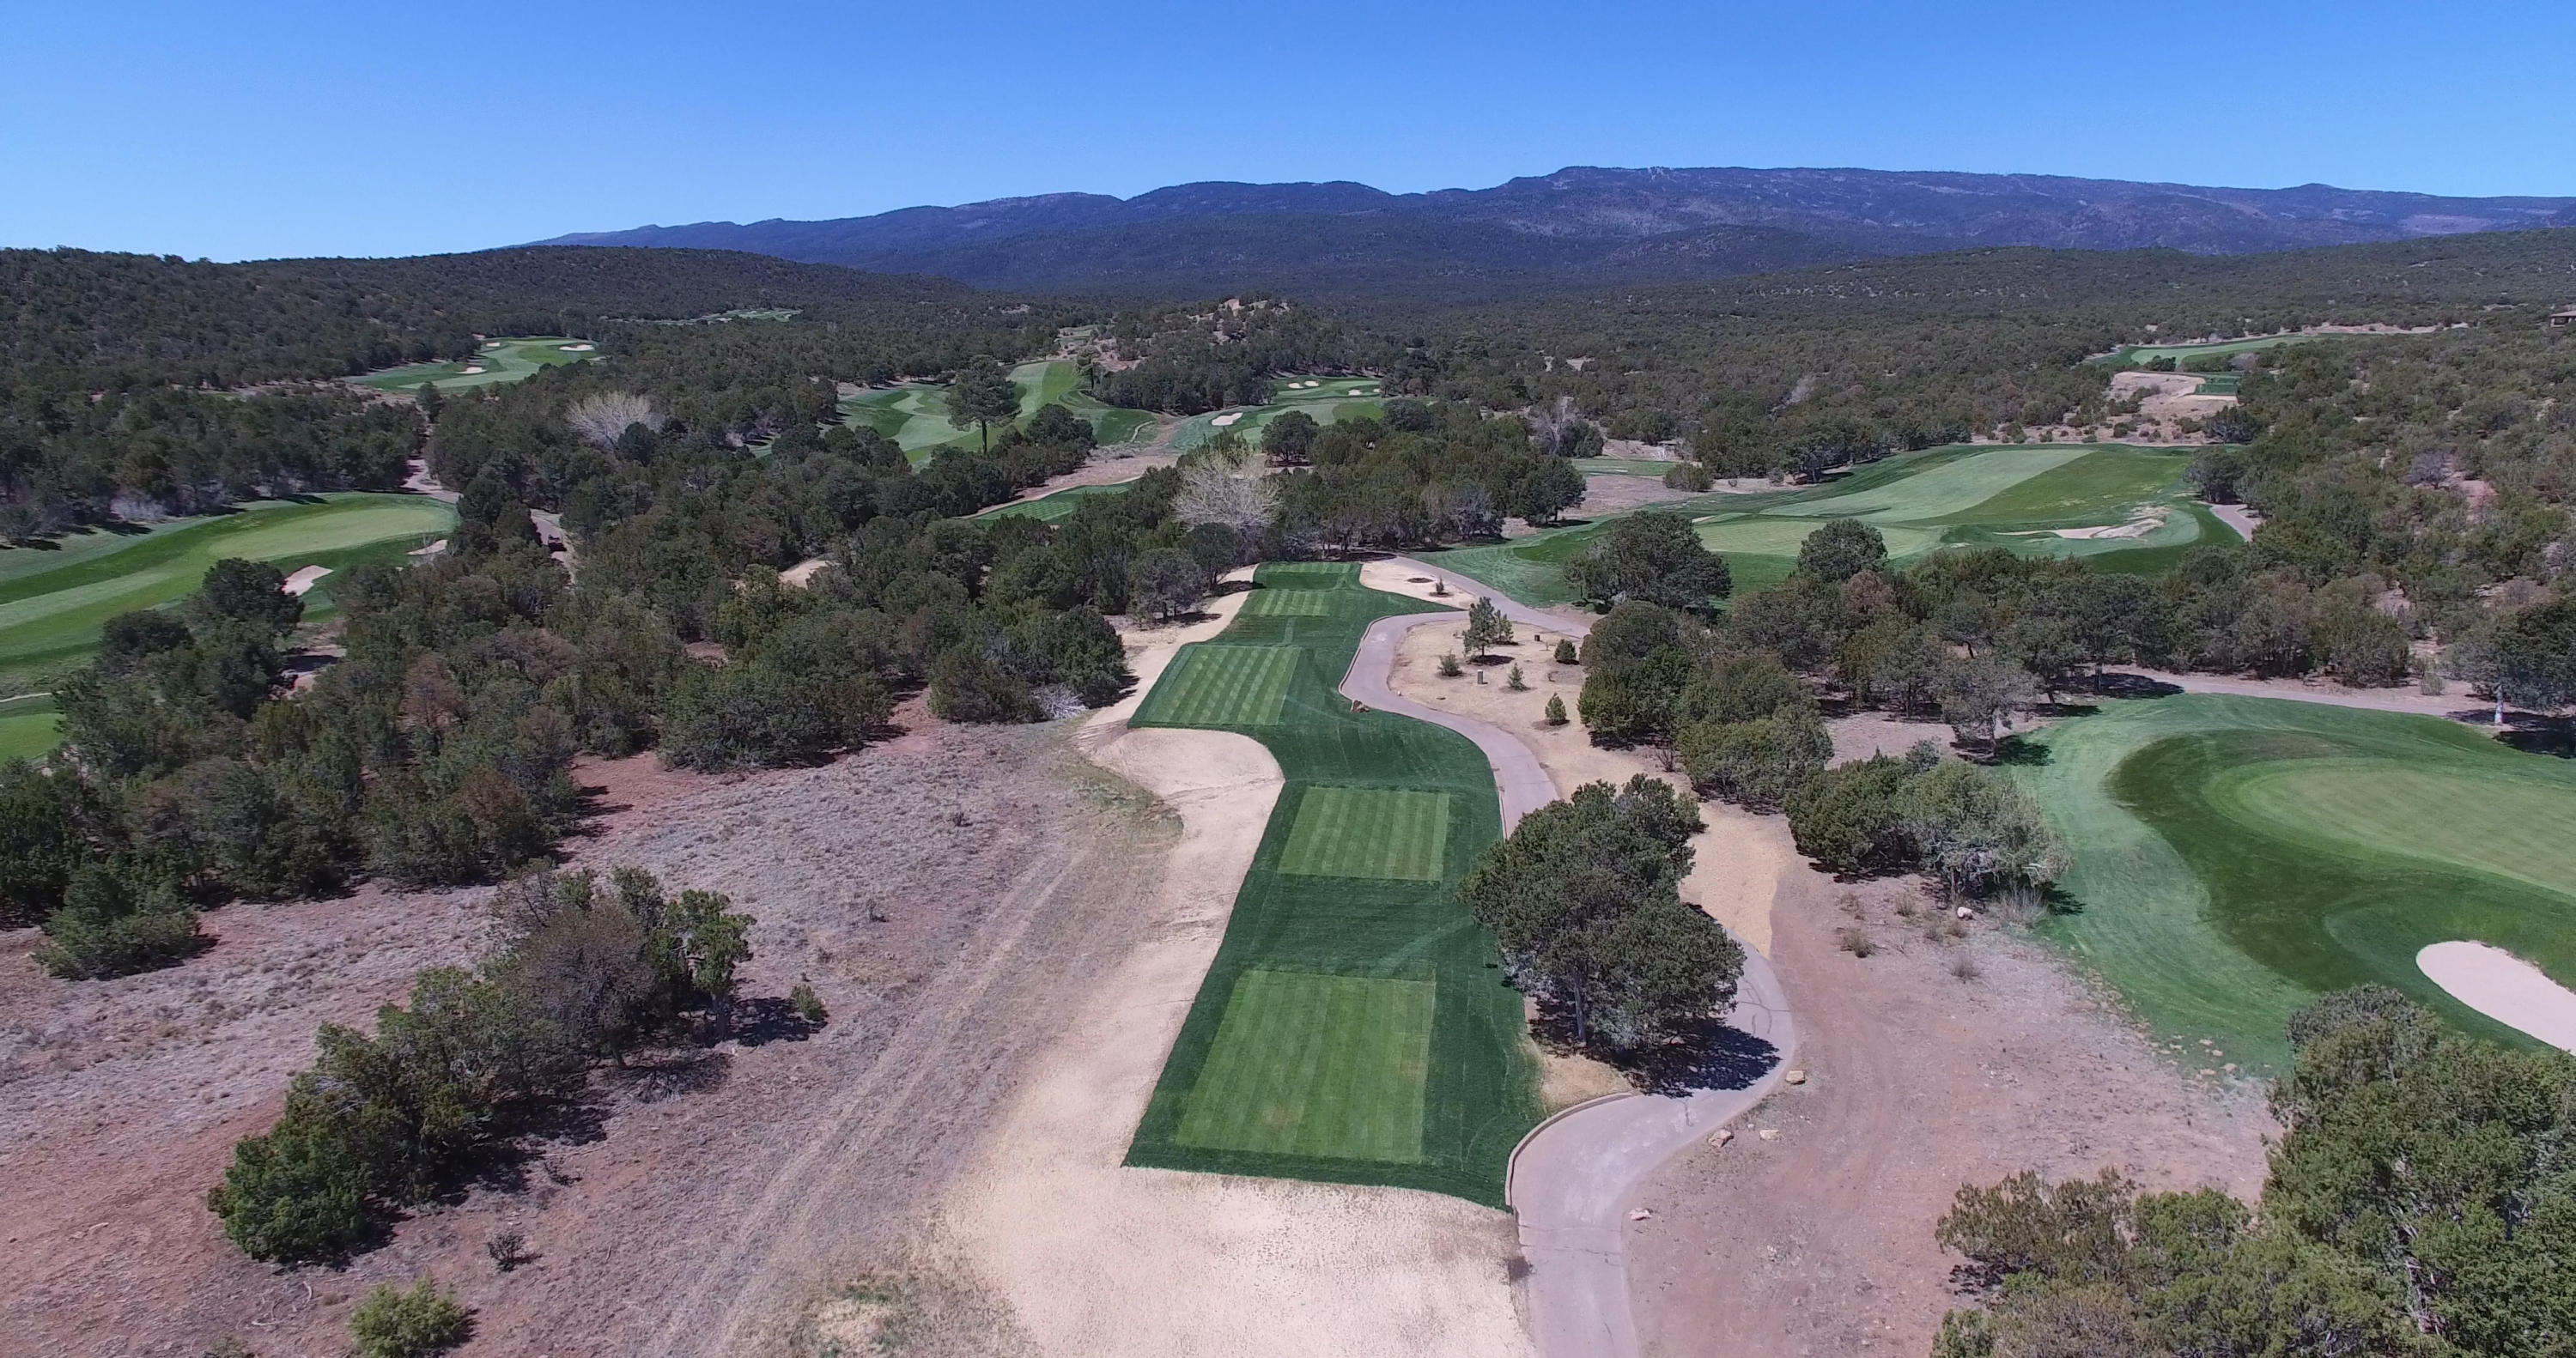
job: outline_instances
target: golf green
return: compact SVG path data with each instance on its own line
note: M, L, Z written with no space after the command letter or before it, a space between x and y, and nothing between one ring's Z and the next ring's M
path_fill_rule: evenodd
M2191 695L2113 703L2029 739L2041 760L2020 770L2073 850L2073 866L2059 884L2066 908L2041 927L2102 974L2157 1031L2190 1051L2201 1039L2243 1068L2277 1067L2287 1056L2282 1024L2313 995L2371 980L2415 995L2466 1028L2513 1041L2528 1041L2455 1002L2423 976L2413 960L2424 945L2456 939L2488 942L2533 962L2563 983L2576 982L2576 765L2515 750L2475 730L2439 719L2268 699Z
M1493 773L1477 747L1452 731L1388 713L1356 710L1334 690L1369 623L1383 616L1430 611L1430 604L1361 588L1352 565L1269 565L1256 574L1261 593L1313 594L1319 604L1241 613L1218 641L1185 647L1142 705L1133 725L1219 726L1258 739L1278 760L1285 782L1218 949L1129 1148L1129 1164L1429 1189L1499 1206L1509 1152L1542 1113L1521 996L1504 982L1492 940L1456 898L1456 884L1500 831Z
M596 346L591 342L563 336L501 337L482 342L473 358L407 365L348 379L355 384L383 391L410 392L434 382L442 392L525 380L544 368L596 358Z
M449 531L455 512L439 501L415 495L344 493L302 502L256 504L231 513L182 521L145 532L122 534L95 531L67 539L59 551L27 547L0 550L0 678L23 679L81 663L94 648L104 621L117 613L165 605L192 592L216 559L241 558L272 563L290 573L304 566L321 566L338 573L369 562L402 561L409 550ZM329 616L331 577L327 576L306 596L308 618Z

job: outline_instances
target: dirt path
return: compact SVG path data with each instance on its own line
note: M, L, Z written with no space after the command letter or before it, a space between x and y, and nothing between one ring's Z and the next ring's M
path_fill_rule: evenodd
M2105 673L2138 676L2188 692L2274 698L2354 708L2435 716L2487 726L2492 716L2492 706L2466 694L2428 695L2411 688L2352 689L2335 683L2294 679L2259 679L2237 676L2170 672L2131 667L2114 667Z

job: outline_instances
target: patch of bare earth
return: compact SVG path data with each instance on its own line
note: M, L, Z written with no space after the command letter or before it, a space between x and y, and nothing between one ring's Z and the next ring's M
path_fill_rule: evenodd
M1170 816L1068 749L1068 727L947 728L907 711L912 733L824 767L717 780L659 770L648 758L583 769L611 810L570 852L579 865L640 864L676 883L725 891L758 918L744 993L772 999L809 977L833 1018L806 1040L740 1041L604 1074L596 1081L596 1134L548 1143L515 1187L483 1187L417 1214L347 1270L273 1271L234 1250L202 1202L240 1136L266 1128L322 1020L362 1024L423 966L470 961L480 949L482 892L390 893L282 907L232 905L207 917L219 945L178 969L68 987L40 977L20 954L0 968L0 1167L13 1185L0 1212L0 1327L13 1354L195 1354L233 1333L264 1355L342 1353L349 1306L374 1282L433 1272L478 1313L469 1355L774 1353L844 1283L920 1267L912 1246L1065 1006L1089 991L1148 928L1135 903L1148 895L1177 830ZM483 1245L502 1229L522 1230L533 1262L501 1275Z
M1613 513L1691 497L1694 493L1668 487L1658 478L1619 473L1587 474L1581 509L1586 514Z

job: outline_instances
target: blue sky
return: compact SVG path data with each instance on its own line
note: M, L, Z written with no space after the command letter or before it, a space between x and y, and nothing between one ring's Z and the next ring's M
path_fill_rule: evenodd
M401 254L492 246L574 231L723 218L826 217L1068 189L1128 194L1189 179L1353 179L1398 191L1486 185L1571 164L1840 166L2035 172L2252 186L2313 182L2446 193L2576 195L2576 5L2276 3L2254 5L1409 3L1350 5L1099 4L338 5L10 4L0 11L0 246L77 245L230 259L301 254Z

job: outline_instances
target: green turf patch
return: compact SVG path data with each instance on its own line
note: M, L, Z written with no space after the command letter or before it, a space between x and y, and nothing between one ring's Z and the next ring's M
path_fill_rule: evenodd
M483 342L472 357L452 361L408 365L348 379L354 384L384 391L415 392L423 385L434 383L444 392L522 381L547 367L594 359L598 354L594 343L563 336L505 337Z
M60 715L50 695L24 695L13 699L0 700L0 762L18 758L36 759L50 753L60 742Z
M1212 1046L1189 1096L1175 1139L1183 1147L1407 1165L1423 1161L1424 1098L1438 988L1435 981L1294 972L1254 967L1237 977Z
M1266 726L1278 723L1288 687L1296 671L1299 652L1287 647L1204 643L1184 648L1140 709L1138 717L1153 723L1184 726Z
M1330 612L1330 599L1326 592L1312 589L1275 588L1256 591L1244 602L1243 611L1254 616L1279 616L1324 617Z
M425 496L349 493L292 503L264 503L133 534L94 532L69 539L60 551L29 547L0 550L0 678L26 679L83 662L96 646L103 622L117 613L166 605L193 591L216 559L234 557L268 562L287 572L315 564L335 572L306 596L306 617L319 621L335 611L328 591L349 568L378 561L403 562L409 550L447 532L455 522L453 509Z
M1499 1206L1509 1152L1541 1113L1522 997L1502 981L1493 942L1456 898L1456 884L1499 833L1499 809L1490 766L1475 746L1457 733L1390 713L1356 710L1334 690L1368 624L1386 615L1437 612L1432 604L1360 588L1353 565L1264 565L1255 596L1311 592L1320 606L1237 616L1220 642L1187 646L1142 705L1131 725L1203 725L1241 731L1271 750L1286 780L1214 958L1128 1150L1129 1164L1422 1188ZM1250 687L1228 676L1270 653L1292 656L1274 721L1242 722L1245 703L1205 695Z
M2046 759L2022 772L2075 853L2061 887L2071 911L2048 920L2043 931L2098 969L2151 1025L2194 1052L2203 1038L2244 1068L2278 1067L2288 1056L2281 1025L2316 993L2370 981L2407 991L2465 1027L2510 1041L2526 1040L2457 1004L2420 974L2413 957L2425 944L2457 938L2489 942L2530 960L2566 984L2576 972L2576 766L2515 750L2446 720L2276 700L2193 695L2119 704L2044 732L2031 743Z
M1293 829L1280 856L1278 870L1288 874L1437 882L1444 873L1450 799L1446 793L1376 788L1312 787L1303 794Z

